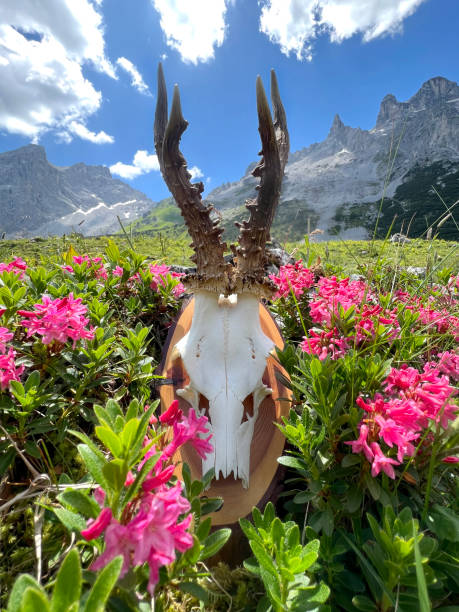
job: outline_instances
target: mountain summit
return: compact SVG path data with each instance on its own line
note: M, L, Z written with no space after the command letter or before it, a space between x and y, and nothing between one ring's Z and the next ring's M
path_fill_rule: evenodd
M118 214L122 220L131 220L136 218L155 204L142 193L119 180L113 179L109 169L104 166L89 166L81 162L68 167L56 167L47 160L45 149L41 146L31 144L15 150L0 154L0 233L4 232L10 237L22 237L65 233L75 231L91 235L119 231Z
M282 194L272 233L280 238L301 237L309 227L323 229L323 238L363 238L369 235L374 226L381 199L384 195L380 232L387 232L396 214L395 228L414 231L420 234L444 212L445 208L435 191L439 193L447 204L452 204L459 196L459 84L442 77L434 77L423 84L417 93L405 102L400 102L390 93L382 100L375 127L369 131L346 126L336 113L326 140L290 154ZM229 227L232 221L245 218L246 212L240 208L245 199L256 197L254 189L257 182L248 172L239 181L219 187L208 195L207 200L222 209ZM451 221L442 225L442 233L448 237L453 237Z

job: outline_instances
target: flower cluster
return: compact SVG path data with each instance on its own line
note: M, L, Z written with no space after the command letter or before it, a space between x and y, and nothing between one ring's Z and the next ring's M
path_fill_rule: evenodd
M340 336L340 331L335 328L329 331L318 329L310 329L307 336L304 337L303 341L300 345L301 350L309 354L313 354L318 356L320 360L324 360L328 356L333 359L336 359L344 356L349 347L349 344L347 339Z
M422 372L406 365L399 369L393 368L383 384L386 395L376 394L373 400L366 401L361 397L357 398L357 403L366 413L359 426L359 437L356 441L347 442L355 453L363 452L366 458L372 465L372 477L383 471L391 478L395 478L394 466L401 464L406 456L411 457L416 452L413 442L417 441L433 421L445 429L450 421L455 419L457 407L448 401L457 393L447 376L442 373L440 364L433 362L427 362ZM396 459L386 456L381 448L381 442L391 449L397 447Z
M360 280L352 281L348 278L339 280L334 276L321 278L318 283L318 293L310 303L310 315L313 322L322 325L325 329L312 328L304 338L301 347L303 351L312 354L318 355L321 360L329 356L333 359L342 357L349 348L361 346L378 336L390 341L397 337L400 329L397 317L397 308L383 308L378 302L377 298L366 283ZM345 333L341 328L345 327Z
M289 296L292 291L296 297L301 296L305 290L311 288L314 283L314 275L311 270L303 266L302 260L298 260L293 264L289 264L280 267L279 274L278 276L272 274L268 277L276 284L278 290L274 297L276 299Z
M42 336L42 342L45 344L50 344L55 340L60 343L65 343L69 337L72 339L74 348L78 339L91 339L95 336L93 329L86 329L89 319L84 316L87 311L87 307L83 304L81 298L74 298L71 292L68 297L52 299L46 295L42 296L42 304L35 304L35 310L31 311L17 310L18 314L27 318L19 323L27 328L27 337L37 334Z
M143 481L140 493L126 505L119 520L113 516L113 511L109 506L103 507L107 495L101 488L96 491L95 497L102 509L97 519L89 521L87 528L81 532L86 541L99 537L104 532L105 550L94 562L91 569L97 570L102 568L118 555L122 555L124 560L121 576L125 575L130 567L135 567L148 563L150 570L148 588L151 595L159 578L159 567L173 562L176 557L176 551L184 552L193 545L193 537L188 531L192 518L191 514L183 517L190 509L190 502L183 496L181 483L170 484L176 466L170 461L173 455L185 442L190 442L202 457L213 450L209 441L211 434L205 439L200 436L207 434L207 418L203 416L198 417L192 408L185 417L178 406L178 401L174 401L166 412L159 417L159 422L172 428L172 441L165 446L152 470L148 473ZM153 447L148 450L138 467L138 471L148 459L156 453L157 449ZM134 476L129 473L124 486L130 486L134 481Z
M80 266L85 263L87 267L93 269L95 277L104 280L108 278L107 272L103 264L103 259L100 257L91 258L86 254L81 256L77 255L73 256L73 262ZM70 273L74 273L74 268L70 265L66 265L61 268Z
M24 276L24 271L28 268L26 263L22 258L17 257L12 261L8 263L0 262L0 274L5 271L12 272L17 275L22 279Z
M154 291L158 291L159 285L166 286L167 278L169 276L173 279L179 279L183 277L185 273L179 273L171 270L170 267L164 264L150 264L149 270L152 276L152 280L150 286ZM178 297L185 292L185 287L181 282L177 282L174 286L172 292L175 297Z
M6 327L0 327L0 390L3 390L7 389L11 380L19 381L20 377L24 370L24 365L17 367L15 363L16 352L14 351L12 347L8 347L7 344L13 337L13 333Z

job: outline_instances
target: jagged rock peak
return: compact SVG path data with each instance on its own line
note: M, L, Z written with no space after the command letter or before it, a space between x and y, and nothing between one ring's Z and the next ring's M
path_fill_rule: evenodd
M337 135L342 132L342 131L345 126L340 117L339 114L335 114L332 125L330 129L329 136Z
M44 147L40 145L32 144L28 144L20 148L2 153L0 155L11 157L15 157L25 159L30 159L32 158L47 161L46 152Z
M386 95L382 100L379 113L377 118L376 127L380 127L387 121L392 121L399 120L404 111L418 111L459 98L459 88L458 84L443 77L438 76L430 79L423 84L416 94L415 94L406 102L398 102L395 96L391 94Z
M444 102L459 97L459 87L457 83L440 76L437 76L430 79L423 84L419 90L408 102L412 107L418 108L428 106L430 106L439 102Z

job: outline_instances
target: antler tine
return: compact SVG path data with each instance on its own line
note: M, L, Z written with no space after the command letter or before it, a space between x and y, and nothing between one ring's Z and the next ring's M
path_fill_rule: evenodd
M250 219L240 224L239 247L232 247L237 257L237 279L238 291L245 290L271 294L273 288L272 284L265 276L265 246L270 237L270 229L279 200L283 175L289 152L289 138L287 129L285 112L279 94L275 72L271 71L271 95L274 113L274 124L272 119L269 106L260 76L257 77L256 87L257 97L257 106L259 121L259 129L262 145L262 158L253 171L252 175L261 178L256 199L250 200L245 204L250 212Z
M155 146L162 175L178 206L187 226L195 253L191 258L196 264L197 269L196 274L189 274L184 280L191 288L204 288L209 290L227 293L226 287L228 283L227 275L228 265L223 258L226 245L220 240L223 229L219 227L219 222L211 220L210 213L213 207L203 205L201 197L204 187L202 182L192 184L190 180L191 176L187 170L186 161L179 148L180 139L188 125L182 114L179 90L175 84L170 116L168 121L167 112L167 97L165 81L161 64L158 66L158 95L155 115L154 136Z
M271 97L274 113L274 126L279 152L281 166L283 172L288 159L290 145L289 140L289 135L287 127L286 115L285 110L280 97L277 78L274 70L271 70Z

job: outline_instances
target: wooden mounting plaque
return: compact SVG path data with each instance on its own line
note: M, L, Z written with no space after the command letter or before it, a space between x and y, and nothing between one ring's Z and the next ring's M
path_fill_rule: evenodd
M284 386L276 376L276 372L287 378L287 373L273 357L269 355L262 381L272 389L272 395L265 398L259 408L259 415L255 424L254 433L251 445L250 472L250 480L248 489L244 489L240 480L235 480L232 476L225 479L213 480L211 486L204 494L210 497L222 497L224 501L222 509L211 515L213 526L230 525L251 513L253 507L262 501L269 489L273 487L273 482L278 466L277 458L282 455L285 439L274 423L281 423L281 417L288 415L291 404L292 392ZM186 401L176 395L176 390L184 387L190 381L181 359L171 360L172 349L180 339L187 333L190 328L194 310L194 299L191 299L184 307L169 337L169 341L165 349L161 374L171 383L160 385L161 412L165 411L174 399L178 399L180 407L186 414L190 406ZM265 306L260 303L260 321L263 332L272 339L275 345L282 349L285 344L273 318ZM183 461L189 465L194 479L202 477L201 460L194 449L188 444L183 447L173 459L179 464ZM251 399L243 403L250 414L253 407ZM201 396L200 407L208 408L207 399Z

